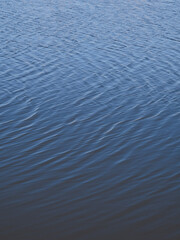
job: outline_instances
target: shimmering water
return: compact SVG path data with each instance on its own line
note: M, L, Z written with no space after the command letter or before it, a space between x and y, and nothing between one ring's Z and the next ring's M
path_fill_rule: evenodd
M180 1L170 0L43 0L0 0L0 239L37 240L83 240L108 239L127 240L131 239L156 240L180 240Z

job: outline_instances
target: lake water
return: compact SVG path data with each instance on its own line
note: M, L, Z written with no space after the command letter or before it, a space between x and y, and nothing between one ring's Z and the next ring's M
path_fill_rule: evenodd
M131 239L144 240L180 240L180 1L169 0L29 0L0 0L0 240L17 240L87 240L106 239L127 240Z

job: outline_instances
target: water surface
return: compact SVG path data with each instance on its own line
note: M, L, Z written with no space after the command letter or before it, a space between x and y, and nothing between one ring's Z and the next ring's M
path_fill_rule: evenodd
M120 239L125 240L140 239L176 240L180 239L180 71L180 2L173 0L65 0L1 0L0 5L0 239L6 240L65 240Z

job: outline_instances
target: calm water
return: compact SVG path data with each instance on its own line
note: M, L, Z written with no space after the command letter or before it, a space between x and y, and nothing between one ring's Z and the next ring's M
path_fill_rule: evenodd
M180 1L170 0L54 0L0 0L0 240L39 240L85 240L108 239L127 240L131 239L156 240L180 240Z

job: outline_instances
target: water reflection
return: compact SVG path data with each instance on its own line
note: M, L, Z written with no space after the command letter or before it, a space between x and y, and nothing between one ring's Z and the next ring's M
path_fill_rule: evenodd
M179 42L180 36L179 22L180 18L179 14L180 4L176 1L134 1L130 0L90 1L76 0L68 1L52 0L8 1L2 0L0 11L0 78L0 142L1 160L0 189L1 193L0 202L1 215L0 220L0 235L2 239L79 239L180 239L179 211L180 179L179 165L180 145L180 102L179 98L180 88L179 80L180 58Z

